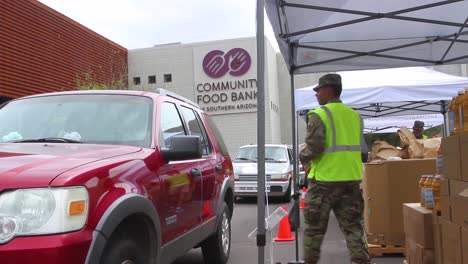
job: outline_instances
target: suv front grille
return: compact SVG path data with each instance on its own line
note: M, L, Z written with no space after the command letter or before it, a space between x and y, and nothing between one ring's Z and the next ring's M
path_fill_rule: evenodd
M242 181L257 181L257 175L248 175L242 174L240 175L239 176L239 180ZM271 180L271 175L266 175L266 180L269 181Z

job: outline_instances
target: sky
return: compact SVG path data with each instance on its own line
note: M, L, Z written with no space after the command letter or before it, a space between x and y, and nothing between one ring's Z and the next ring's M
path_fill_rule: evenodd
M129 49L145 48L160 44L164 44L177 42L186 43L200 42L235 38L252 37L256 35L256 0L79 0L39 0L39 1L118 44ZM276 50L278 50L272 29L265 15L265 33Z

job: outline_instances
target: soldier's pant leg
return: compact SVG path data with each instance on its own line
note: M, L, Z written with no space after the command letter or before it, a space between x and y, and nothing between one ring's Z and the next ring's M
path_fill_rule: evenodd
M306 264L317 264L320 258L320 250L328 225L329 216L331 207L329 192L326 188L313 183L310 183L305 198L306 205L303 212L305 224L304 233L304 260Z
M359 188L359 184L351 184L343 187L339 200L334 204L333 209L341 229L345 236L352 263L363 264L371 263L368 251L368 246L365 237L363 222L363 218L364 202Z

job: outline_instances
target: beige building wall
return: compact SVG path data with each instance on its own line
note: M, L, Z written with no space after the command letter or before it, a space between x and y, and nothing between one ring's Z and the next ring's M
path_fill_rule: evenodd
M219 87L223 84L230 83L235 86L238 81L245 83L257 78L256 38L243 38L239 39L206 42L200 43L182 44L178 43L165 45L161 45L149 48L129 50L129 83L130 89L141 90L154 90L158 88L163 88L181 95L197 103L203 108L231 105L236 105L236 102L214 103L205 104L199 96L219 94L223 92L213 91L207 91L199 92L205 84L209 87ZM251 108L247 110L213 111L207 111L213 118L223 136L231 156L235 156L240 146L257 143L257 108ZM265 139L266 143L282 143L280 109L277 73L276 54L270 43L266 39L266 56L267 60L265 80L266 112L266 125ZM241 76L232 76L229 72L218 78L212 78L203 70L203 62L206 55L212 51L217 50L221 51L221 56L226 60L230 59L229 52L237 48L242 48L249 53L251 60L251 65L248 71ZM255 84L251 88L239 90L230 90L225 92L227 97L232 100L231 92L249 92L258 91ZM256 104L256 100L244 100L241 104ZM156 76L156 83L149 84L149 76ZM171 75L172 81L165 82L164 77L167 73ZM134 83L134 78L140 78L140 84Z

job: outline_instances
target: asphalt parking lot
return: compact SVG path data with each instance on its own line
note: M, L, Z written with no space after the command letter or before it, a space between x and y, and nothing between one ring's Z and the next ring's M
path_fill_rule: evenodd
M248 234L256 227L257 221L257 208L256 199L243 199L236 202L234 215L232 221L232 237L231 252L229 264L253 264L257 263L258 253L255 241L248 238ZM345 241L337 224L335 217L331 215L327 234L322 249L322 255L321 264L339 264L350 263ZM284 242L280 243L272 243L265 248L265 255L266 263L279 263L286 264L290 261L295 261L295 242ZM200 249L194 249L172 264L200 264L204 263ZM403 258L400 254L378 258L374 258L372 262L378 264L403 264ZM269 205L270 212L283 205L289 208L292 206L292 202L289 204L282 203L278 200L271 199ZM299 247L300 257L302 254L302 232L299 231ZM272 233L273 238L277 236L277 228Z

